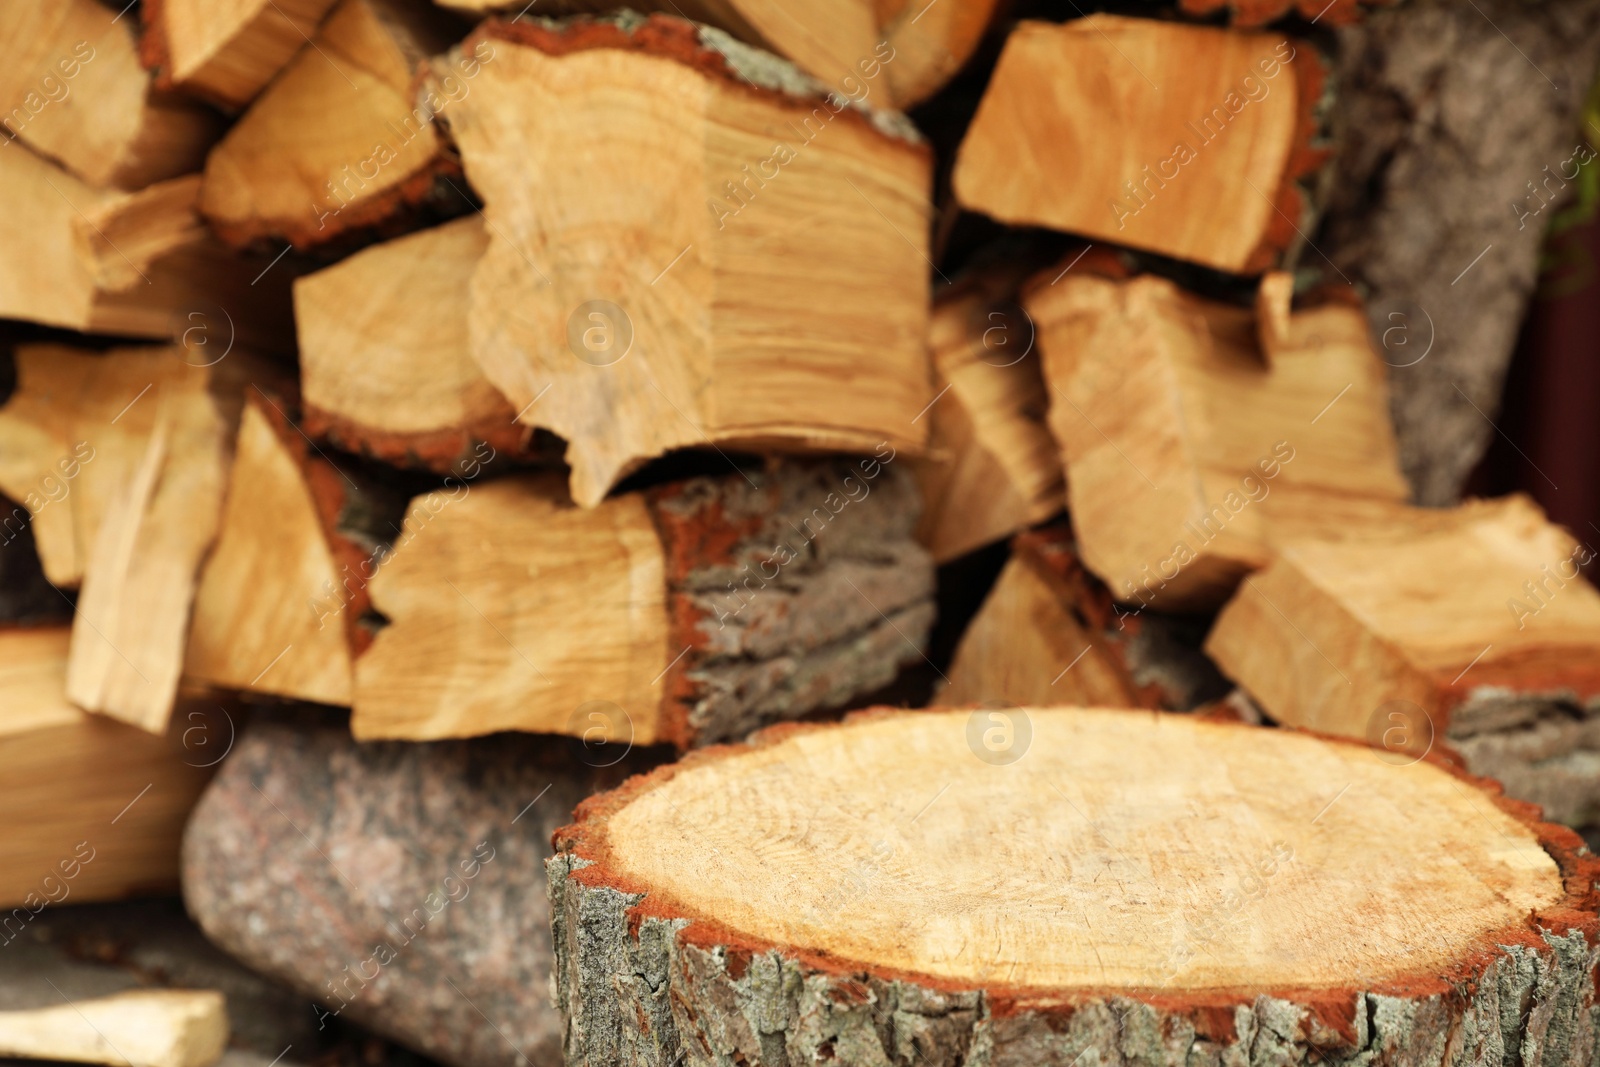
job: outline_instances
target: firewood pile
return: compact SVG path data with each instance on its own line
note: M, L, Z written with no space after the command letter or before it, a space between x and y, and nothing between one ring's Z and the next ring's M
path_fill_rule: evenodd
M148 1067L348 1063L323 1033L371 1035L360 1061L495 1067L653 1065L1590 1064L1600 1052L1600 867L1579 832L1600 825L1600 595L1583 575L1596 551L1523 495L1469 499L1539 263L1543 207L1566 202L1595 153L1577 119L1600 61L1600 1L1187 0L1081 9L991 0L733 0L645 6L488 0L8 0L0 9L0 350L0 909L0 1056ZM56 915L80 905L175 893L222 961L130 945L81 953L123 977L50 979ZM266 1025L249 1007L279 994L306 1005L295 1026Z

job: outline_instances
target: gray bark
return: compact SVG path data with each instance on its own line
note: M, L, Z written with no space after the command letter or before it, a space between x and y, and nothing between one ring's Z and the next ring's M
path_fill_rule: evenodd
M866 974L821 973L776 949L755 954L688 944L679 936L687 921L647 917L631 923L628 911L643 895L583 884L571 876L587 862L561 853L547 863L553 916L558 1004L566 1020L565 1051L569 1067L677 1067L775 1067L824 1062L846 1067L1074 1067L1247 1067L1312 1064L1334 1067L1459 1067L1516 1063L1524 1067L1560 1067L1591 1063L1595 1045L1595 953L1580 932L1544 933L1540 947L1504 946L1473 982L1464 982L1450 995L1399 997L1351 989L1354 1040L1321 1023L1309 1005L1268 995L1240 995L1231 1010L1232 1036L1221 1041L1196 1031L1197 1014L1126 996L1092 998L1069 1006L1029 1006L997 1013L984 988L952 993Z
M652 509L668 560L669 607L677 630L671 651L688 650L668 674L669 714L678 718L683 747L742 737L758 727L841 706L891 682L900 668L921 658L934 617L934 567L930 556L913 538L921 508L915 481L904 467L868 458L819 462L780 462L745 476L694 479L651 492Z
M1481 688L1452 713L1445 739L1462 757L1471 773L1500 780L1508 795L1541 805L1546 819L1580 829L1600 824L1600 700L1583 704L1570 693L1528 694Z
M1600 1L1473 0L1411 0L1341 32L1335 125L1339 144L1324 232L1301 259L1305 266L1336 264L1339 278L1368 288L1372 331L1391 370L1392 403L1402 465L1420 504L1452 504L1491 439L1508 360L1535 280L1541 241L1554 207L1523 217L1544 202L1530 191L1561 169L1583 137L1600 142L1600 133L1580 131L1578 116L1600 57ZM1563 192L1558 178L1543 196Z
M183 890L189 911L212 941L251 967L299 991L313 1030L348 1018L434 1058L459 1067L554 1067L560 1064L560 1017L550 1002L549 914L540 865L551 852L550 837L581 799L648 765L637 753L606 769L584 765L578 742L516 734L458 742L355 744L342 718L310 714L259 719L246 729L192 815L183 846Z

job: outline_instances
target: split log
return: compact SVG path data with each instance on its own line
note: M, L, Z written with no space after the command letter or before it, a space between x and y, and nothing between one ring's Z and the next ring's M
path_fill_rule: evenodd
M498 453L526 453L530 430L517 424L515 411L485 377L469 351L467 310L469 280L488 243L481 217L475 215L370 248L295 283L295 303L306 431L344 449L405 466L423 466L448 473L473 456L476 444L488 442Z
M391 621L357 663L352 730L358 738L432 739L514 730L575 734L594 741L692 746L742 735L757 726L839 705L888 684L901 666L917 659L933 618L931 562L911 537L918 513L914 484L889 453L853 461L779 465L766 472L699 478L613 498L590 510L573 507L557 476L518 477L422 496L412 503L400 541L371 584L374 607ZM507 537L508 530L537 530L537 536Z
M313 445L277 402L259 392L251 392L241 420L228 493L214 549L205 564L196 594L184 663L185 678L210 687L264 693L325 704L349 706L352 696L352 660L371 640L364 616L371 605L366 586L398 528L405 498L348 463L344 471Z
M0 939L9 944L48 903L112 900L137 892L169 889L177 884L179 843L185 821L211 772L204 766L215 761L202 741L221 751L226 728L207 719L184 720L184 728L210 731L212 736L157 737L72 707L65 693L70 630L64 627L0 630L0 686L5 714L0 715L0 809L7 815L7 860L0 875Z
M44 1008L0 1012L0 1056L107 1065L111 1067L210 1067L222 1057L229 1036L224 997L219 991L161 990L136 990Z
M8 141L17 139L66 167L90 186L132 189L197 170L222 127L218 116L198 104L155 90L137 58L135 20L93 0L10 0L0 12L0 40L5 41L5 62L0 64L0 101L7 109L0 117Z
M1062 24L1024 22L1011 34L957 157L952 182L959 203L1009 224L1045 226L1239 273L1258 273L1272 266L1309 225L1310 205L1303 183L1320 166L1326 153L1311 146L1325 71L1311 48L1272 33L1250 33L1096 14Z
M1536 808L1499 797L1497 787L1429 760L1400 775L1364 746L1287 731L1121 711L1054 708L995 712L877 712L831 726L786 726L687 758L583 803L549 863L559 997L568 1064L974 1063L1019 1067L1087 1060L1180 1065L1270 1059L1283 1064L1373 1061L1401 1065L1491 1063L1515 1049L1527 1064L1583 1063L1593 1050L1597 863L1573 831L1538 822Z
M929 330L936 399L925 415L930 424L928 456L915 465L925 506L917 537L940 564L1054 517L1065 504L1065 482L1056 446L1046 422L1048 402L1032 325L1015 301L1018 272L996 264L986 265L980 274L962 280L935 305Z
M1051 401L1050 423L1068 469L1068 505L1084 560L1121 601L1177 612L1213 607L1226 598L1244 574L1269 562L1274 544L1285 537L1330 535L1357 524L1388 521L1406 498L1388 418L1383 367L1369 343L1365 317L1357 307L1334 302L1292 314L1285 343L1266 360L1253 311L1195 297L1152 275L1121 281L1074 272L1050 284L1042 273L1024 297L1035 324Z
M321 244L349 231L370 228L433 196L436 177L451 170L433 119L447 101L435 94L413 95L414 70L424 58L451 45L459 36L455 22L421 0L343 0L330 12L318 33L247 110L207 158L200 209L225 241L242 246L263 238L283 239L299 249ZM479 64L472 58L463 61L448 91L465 95Z
M1578 121L1600 57L1600 1L1583 0L1555 5L1504 0L1458 5L1445 0L1413 0L1343 32L1334 123L1340 149L1332 177L1326 227L1316 240L1343 280L1365 287L1373 333L1384 342L1403 469L1420 503L1437 506L1453 503L1492 439L1505 373L1532 293L1551 216L1577 187L1573 180L1594 158L1598 134Z
M611 21L579 19L563 24L487 23L463 47L493 50L471 89L448 113L468 177L484 199L490 241L472 281L471 342L474 356L523 421L565 437L576 502L591 507L622 477L671 449L700 447L842 452L921 448L927 427L913 421L932 398L926 357L929 152L904 118L829 99L789 64L679 19L622 15Z
M1200 650L1207 620L1128 610L1116 605L1106 587L1083 567L1066 523L1019 535L1013 542L1011 558L962 637L935 703L946 706L974 704L1024 707L1059 702L1099 706L1188 710L1226 695L1229 685Z
M158 86L175 89L213 102L230 111L244 108L312 37L334 0L236 0L225 5L201 0L144 0L140 10L144 29L140 44L141 60L156 73Z
M1600 696L1600 596L1578 573L1596 554L1547 521L1535 503L1521 496L1490 502L1471 502L1451 512L1421 512L1425 525L1402 524L1342 542L1303 541L1282 546L1277 560L1247 583L1221 613L1205 647L1218 664L1278 722L1422 750L1447 732L1456 714L1482 719L1475 703L1567 695L1582 700Z
M789 0L646 0L632 6L635 10L673 14L722 29L742 41L781 55L837 93L859 100L873 99L875 106L905 110L930 97L956 74L975 51L997 7L997 0L976 0L954 5L930 3L926 0L829 0L802 4ZM445 6L469 14L526 12L526 5L508 0L439 0ZM540 9L541 13L607 12L614 6L601 0L559 0Z
M0 316L87 332L172 339L195 349L191 361L210 362L233 342L265 350L290 350L293 336L288 329L290 264L277 264L274 273L263 274L270 260L233 254L207 230L198 212L199 176L182 177L157 183L131 194L95 189L19 145L0 152L0 175L13 209L0 219Z
M101 355L43 343L17 350L18 388L0 414L0 489L30 512L46 576L61 587L79 586L68 694L78 704L162 734L172 711L198 571L218 526L233 431L245 381L277 373L241 352L203 367L192 364L185 349L160 347L115 349Z
M561 1067L561 1020L550 999L550 918L542 871L552 835L580 800L658 762L637 752L602 768L578 744L518 735L433 743L354 742L346 725L327 715L257 712L194 813L184 844L184 902L209 939L252 968L320 1005L297 1004L313 1031L354 1022L455 1067Z

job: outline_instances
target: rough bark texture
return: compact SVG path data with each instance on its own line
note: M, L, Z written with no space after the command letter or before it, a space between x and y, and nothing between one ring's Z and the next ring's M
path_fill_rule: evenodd
M1187 1067L1314 1063L1344 1067L1521 1063L1525 1067L1561 1067L1592 1062L1597 1009L1593 1006L1596 954L1580 931L1542 933L1539 944L1505 945L1480 975L1445 994L1411 997L1357 991L1340 1003L1326 994L1287 999L1261 994L1187 1007L1119 995L1065 1006L999 1004L981 990L950 992L874 975L821 972L776 950L761 952L684 944L678 935L686 923L650 917L633 923L628 912L644 895L586 886L568 875L587 862L565 853L548 861L560 1006L567 1015L566 1056L571 1067L739 1063L751 1067L808 1063L985 1067L1065 1067L1077 1063Z
M636 753L604 769L584 764L578 744L518 735L467 742L355 744L342 720L319 726L319 717L259 719L246 729L189 823L183 860L186 905L211 940L255 969L324 1004L318 1022L349 1018L446 1063L466 1067L554 1067L560 1063L560 1018L549 1002L549 914L539 869L554 829L567 820L576 802L645 765ZM610 761L615 755L590 749L590 762Z
M932 559L913 539L921 508L911 472L889 458L777 464L747 477L699 478L651 492L651 506L666 556L673 635L669 655L683 655L669 669L666 685L667 734L682 748L740 737L757 727L841 705L892 681L900 667L919 659L934 618Z
M1600 701L1580 702L1570 694L1525 694L1481 688L1453 712L1444 740L1460 754L1470 772L1499 779L1511 795L1541 805L1545 818L1580 829L1600 824Z
M1416 0L1376 14L1343 32L1336 121L1340 149L1324 233L1317 242L1343 279L1370 289L1369 316L1391 369L1392 403L1404 470L1420 503L1437 506L1454 501L1494 432L1491 424L1523 310L1534 287L1540 244L1552 211L1541 210L1547 199L1561 197L1578 164L1573 149L1594 131L1580 130L1577 112L1591 85L1600 48L1600 1L1549 2L1523 0ZM1307 251L1302 265L1326 266L1322 255Z

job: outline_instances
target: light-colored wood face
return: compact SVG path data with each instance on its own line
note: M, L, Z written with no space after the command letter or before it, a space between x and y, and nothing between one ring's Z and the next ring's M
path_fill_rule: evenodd
M819 113L661 55L598 47L552 57L536 47L493 39L494 56L449 114L469 178L484 197L491 241L472 281L471 349L487 376L529 423L567 438L574 499L590 507L627 472L671 449L738 442L780 450L871 450L886 439L898 447L919 447L926 425L912 422L931 397L924 348L927 159L920 150L813 101ZM730 201L729 184L747 190Z
M332 5L334 0L162 0L160 30L168 50L172 81L191 90L236 108L247 104L316 32L318 22Z
M249 405L243 414L220 531L197 590L184 667L190 679L226 688L246 689L328 704L347 705L351 702L351 671L347 631L350 591L347 580L357 588L367 575L341 573L333 557L303 473L259 408Z
M198 168L214 135L217 123L200 106L179 99L154 100L149 96L150 77L139 63L136 46L137 19L118 17L116 10L90 0L15 0L0 7L0 39L7 42L7 61L0 70L0 99L9 138L17 137L95 186L133 189Z
M1484 793L1429 763L1395 768L1365 749L1292 733L1123 711L1030 708L1031 741L1015 763L989 762L974 753L1005 751L1004 719L969 724L969 712L908 713L795 734L771 744L695 764L638 796L608 818L605 862L661 912L711 920L759 942L828 954L832 959L950 979L1043 990L1313 988L1365 983L1446 967L1485 947L1482 937L1564 897L1560 873L1526 826L1502 812Z
M0 214L0 316L79 330L88 327L94 288L93 274L70 237L80 213L90 214L113 195L93 188L17 143L0 154L0 183L5 187L10 210Z
M1147 276L1125 281L1069 275L1053 285L1034 288L1026 303L1038 329L1051 405L1050 424L1067 468L1070 507L1084 558L1120 598L1174 611L1216 605L1229 594L1244 572L1267 564L1282 530L1302 538L1326 529L1336 535L1357 516L1398 510L1406 495L1389 418L1383 366L1368 342L1364 317L1356 308L1329 306L1291 314L1283 340L1268 361L1260 350L1258 324L1252 311L1194 298L1165 280Z
M1276 219L1275 202L1296 136L1298 95L1289 42L1275 34L1247 33L1093 14L1061 25L1025 21L1011 34L957 159L953 181L960 202L1008 223L1043 225L1234 271L1242 271ZM1137 199L1124 183L1138 187Z
M509 426L515 413L489 383L468 349L466 308L470 278L488 243L481 216L474 214L448 224L376 246L295 283L295 305L304 396L307 405L379 432L417 433L471 426L491 419Z
M470 736L511 729L583 736L594 741L652 743L657 737L663 673L668 665L665 565L658 536L641 497L631 493L589 510L573 507L556 476L511 478L429 494L414 500L392 556L385 560L371 586L374 607L391 620L357 662L352 728L357 737L419 739ZM616 729L600 738L589 732L607 724Z
M228 1024L224 995L214 990L142 989L36 1009L0 1012L0 1055L106 1065L110 1067L209 1067L220 1059L227 1044Z
M434 125L413 113L416 102L409 94L411 74L405 38L379 13L377 0L345 0L331 12L314 39L317 46L300 51L207 158L201 204L203 212L232 240L242 242L262 235L289 235L302 244L314 244L350 226L350 220L370 213L434 160L440 143Z

